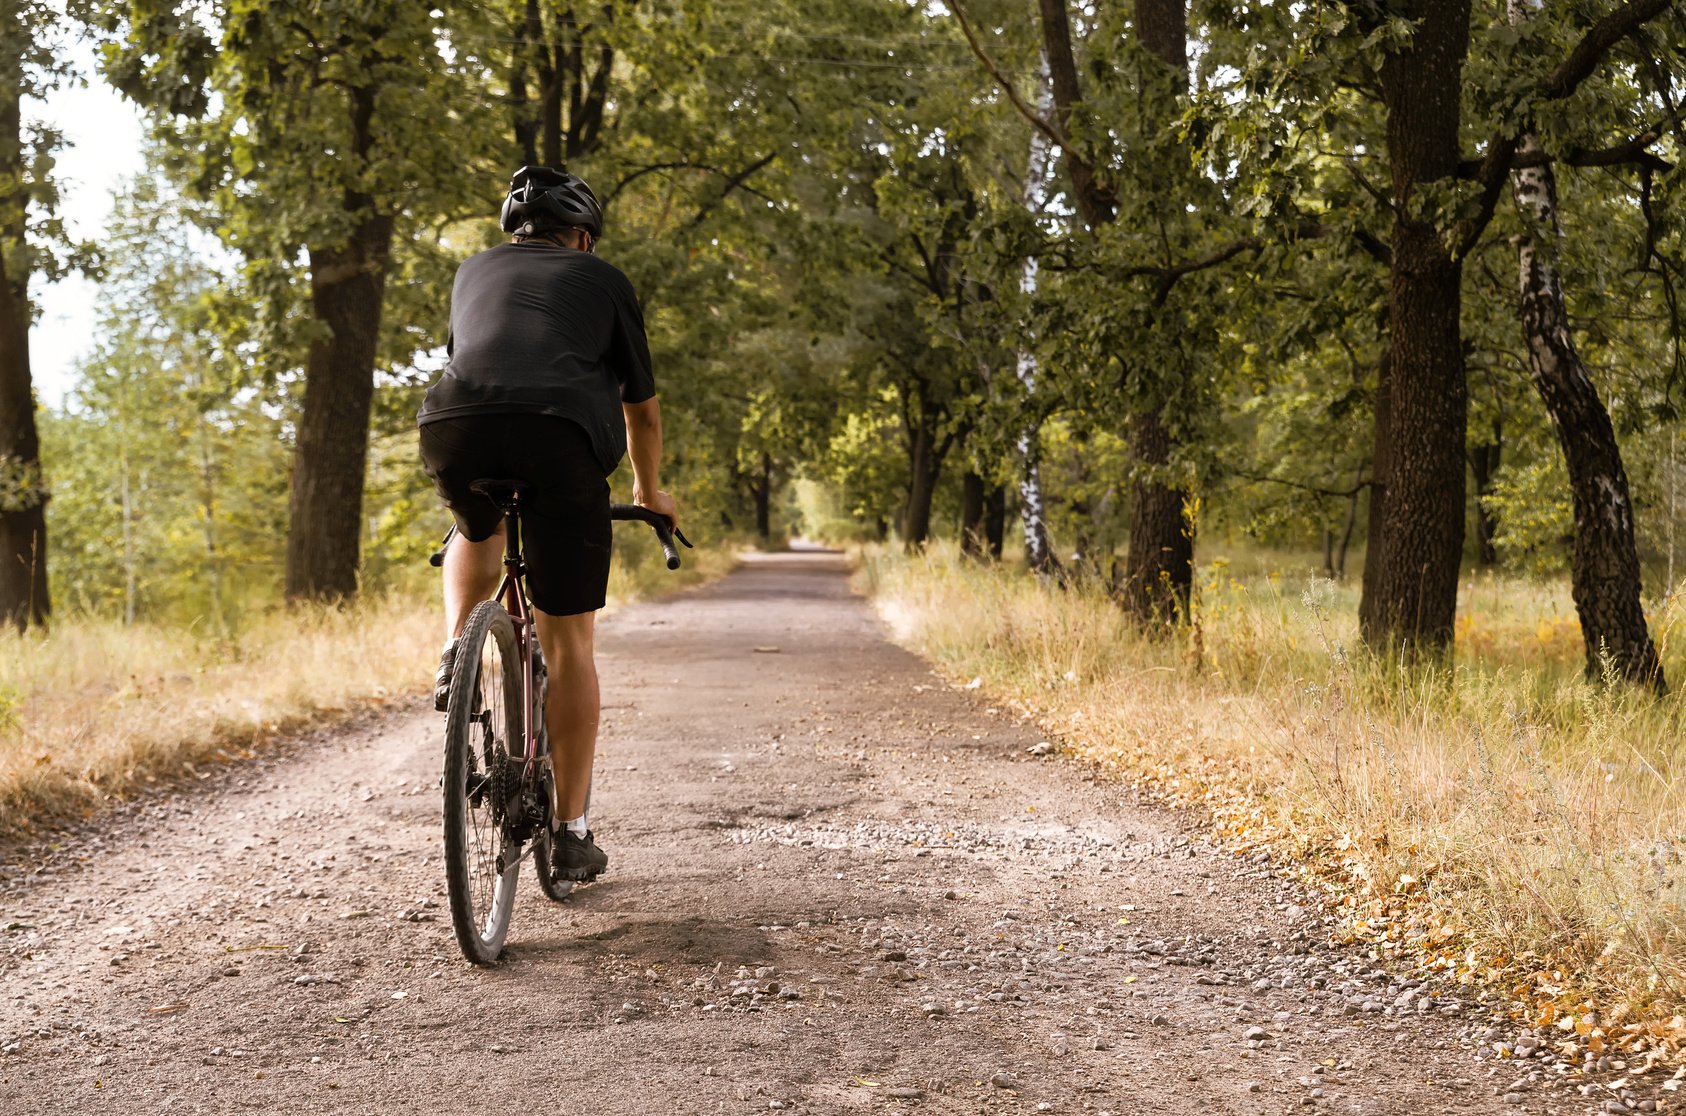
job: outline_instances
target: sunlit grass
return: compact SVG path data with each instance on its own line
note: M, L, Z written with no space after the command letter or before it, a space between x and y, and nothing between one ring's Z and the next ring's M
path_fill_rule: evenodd
M1568 587L1484 576L1463 587L1456 657L1448 667L1410 667L1377 659L1358 643L1357 586L1269 568L1242 578L1221 560L1201 569L1196 624L1167 640L1136 634L1098 585L1049 589L1015 569L978 567L940 548L923 558L873 557L866 563L882 612L902 640L927 654L959 681L978 677L989 691L1032 709L1078 753L1177 802L1204 807L1230 840L1274 846L1292 862L1316 866L1346 912L1345 926L1380 953L1408 953L1459 978L1518 980L1543 1016L1572 1010L1577 992L1657 1018L1686 1005L1686 788L1682 784L1682 700L1588 682ZM1673 680L1686 682L1678 634L1682 607L1672 599L1652 618ZM1647 1030L1625 1036L1641 1044L1658 1040Z
M384 703L418 698L430 688L443 635L438 603L432 595L410 590L371 597L347 608L296 607L260 610L238 632L219 637L209 624L124 624L89 615L60 617L46 630L22 634L0 629L0 836L91 813L109 798L151 783L194 776L207 764L239 757L277 734ZM610 583L610 607L697 583L728 570L735 560L730 546L686 552L683 570L671 574L633 545L633 560L618 559Z

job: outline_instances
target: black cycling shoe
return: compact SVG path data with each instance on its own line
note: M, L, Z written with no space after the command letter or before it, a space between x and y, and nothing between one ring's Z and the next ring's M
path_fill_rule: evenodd
M590 882L606 869L608 862L607 854L596 846L590 831L582 838L565 827L552 835L552 866L554 878L561 881Z
M439 666L435 681L434 706L437 711L443 712L447 710L457 641L453 640L443 649Z

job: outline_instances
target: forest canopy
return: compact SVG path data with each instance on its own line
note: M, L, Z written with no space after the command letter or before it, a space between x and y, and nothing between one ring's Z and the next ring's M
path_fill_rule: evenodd
M1438 654L1453 643L1460 579L1479 567L1569 578L1592 673L1666 686L1645 610L1674 589L1686 232L1686 14L1677 0L1222 5L1160 0L1098 6L1063 0L759 0L461 3L0 0L0 615L21 628L46 622L53 607L226 623L280 598L338 600L416 578L444 520L415 459L414 412L441 365L454 267L502 238L494 216L516 166L564 164L592 184L608 212L600 253L629 275L644 305L668 430L670 478L700 536L893 541L914 549L947 535L982 562L1017 557L1051 585L1098 580L1130 621L1151 633L1191 621L1196 568L1210 540L1296 551L1334 578L1362 577L1365 640ZM146 172L120 184L109 224L83 241L67 231L43 104L70 82L106 82L147 113ZM61 407L38 406L29 355L40 289L73 268L96 276L103 294L97 341ZM70 42L98 61L78 71Z

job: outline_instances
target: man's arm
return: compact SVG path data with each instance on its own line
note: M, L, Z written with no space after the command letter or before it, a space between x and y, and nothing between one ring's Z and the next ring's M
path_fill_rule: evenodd
M623 403L629 455L634 473L633 503L668 517L674 526L678 526L676 502L670 494L660 489L660 464L662 453L662 425L658 398L653 397L638 403Z

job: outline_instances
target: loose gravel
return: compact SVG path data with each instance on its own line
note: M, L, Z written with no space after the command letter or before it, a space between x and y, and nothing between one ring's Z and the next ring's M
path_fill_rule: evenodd
M762 556L717 585L603 620L605 715L592 822L612 857L608 875L552 906L525 880L504 964L475 970L457 956L444 907L438 812L438 716L415 706L360 720L115 813L88 831L6 851L0 875L0 1111L26 1113L77 1105L110 1112L346 1111L514 1111L565 1106L598 1113L1299 1113L1649 1112L1669 1109L1672 1083L1632 1073L1616 1058L1585 1079L1563 1062L1553 1036L1498 1025L1491 1005L1329 943L1335 924L1261 858L1231 856L1208 843L1198 825L1061 760L1033 725L943 681L887 641L835 555Z

